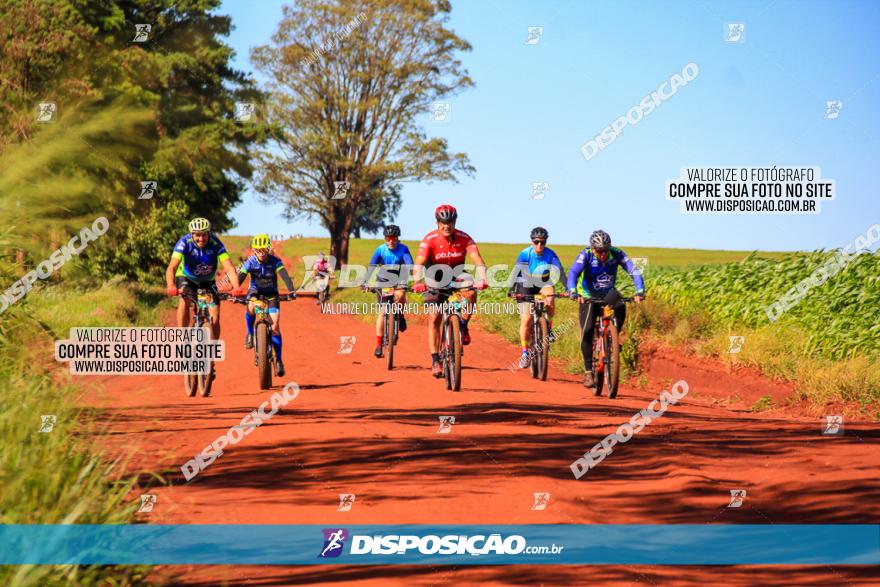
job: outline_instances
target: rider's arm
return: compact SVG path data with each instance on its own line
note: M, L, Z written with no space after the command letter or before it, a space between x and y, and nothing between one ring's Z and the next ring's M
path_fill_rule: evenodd
M218 256L218 260L221 264L226 274L232 283L233 289L237 289L241 287L238 274L229 257L228 253L224 253Z
M554 252L553 256L551 260L550 264L558 269L558 275L553 282L554 287L558 281L558 277L565 275L564 269L558 256Z
M586 257L585 251L581 251L569 271L566 288L569 292L577 290L577 282L585 267Z
M364 278L362 284L366 287L369 283L372 275L375 271L378 264L381 259L380 250L378 247L374 252L371 258Z
M280 262L276 271L279 277L284 283L289 293L290 292L294 292L295 288L293 283L286 269Z
M476 266L477 280L480 281L486 282L486 265L480 253L476 244L472 243L467 249L470 257Z
M630 258L621 250L620 250L622 265L633 280L635 286L636 294L641 296L645 296L645 285L640 270L638 270Z
M172 257L167 268L166 273L166 285L169 289L175 287L175 275L182 258L175 253Z
M524 276L528 274L529 270L527 248L519 253L515 261L514 266L509 278L509 294L515 291L518 283L524 282Z
M422 280L424 271L424 266L427 259L426 256L419 254L418 253L414 261L413 272L413 282L416 283L420 282Z

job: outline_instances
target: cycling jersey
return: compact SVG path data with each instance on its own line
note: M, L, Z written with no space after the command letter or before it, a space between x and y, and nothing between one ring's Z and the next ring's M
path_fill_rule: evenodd
M190 233L180 238L176 244L172 254L172 259L181 259L175 274L176 277L184 277L195 282L205 282L214 280L219 262L229 259L229 255L224 245L215 237L211 235L205 247L200 249L193 240Z
M525 283L536 286L541 284L550 285L555 284L563 273L563 267L556 253L547 246L539 256L533 246L528 246L520 252L515 262L514 283ZM558 273L551 270L554 266Z
M313 270L319 273L329 273L330 269L328 259L319 260L314 263Z
M284 268L282 261L277 257L270 254L262 264L255 255L250 256L244 263L239 270L240 280L243 284L242 276L250 276L249 292L256 292L262 294L278 294L278 272Z
M588 246L580 252L568 274L567 287L569 291L575 289L588 295L600 297L609 292L615 285L618 267L622 265L632 278L635 285L636 293L642 296L645 292L645 288L641 273L625 253L617 247L611 247L607 260L603 264L592 252Z
M417 256L425 258L425 265L445 264L454 267L463 264L468 253L476 253L478 249L476 244L468 234L455 228L453 232L451 242L438 230L431 231L422 239L418 251Z
M379 277L379 281L386 281L388 276L382 277L390 273L395 276L400 276L400 270L402 266L407 266L411 267L414 263L410 251L406 245L398 241L396 247L392 250L385 242L377 248L370 260L368 270L363 283L368 283L373 273L378 265L383 266L383 271L380 271ZM391 284L382 283L381 286L390 286ZM394 284L398 284L397 279Z

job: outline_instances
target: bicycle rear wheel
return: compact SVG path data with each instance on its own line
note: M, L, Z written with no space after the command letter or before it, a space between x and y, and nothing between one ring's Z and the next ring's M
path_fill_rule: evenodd
M593 366L595 390L594 393L595 396L601 396L604 383L605 363L604 349L602 339L598 336L599 328L598 323L594 329L594 341Z
M609 394L609 398L613 399L617 396L619 381L619 370L620 366L619 347L619 334L616 326L611 322L606 330L606 351L607 355L606 362L606 384Z
M548 336L548 327L546 318L542 315L537 321L537 333L538 347L536 348L535 361L537 364L537 376L541 381L546 381L548 373L549 345Z
M385 313L384 330L384 339L386 358L386 366L388 370L393 370L393 358L397 325L396 316L390 309Z
M459 318L454 315L443 321L445 322L443 334L443 367L447 388L456 391L460 391L461 385L461 357L462 353Z
M256 324L255 331L255 341L257 360L258 379L260 388L263 390L271 388L272 382L272 377L269 353L270 341L270 335L268 326L265 322L261 321Z
M193 397L196 395L199 386L198 381L198 377L196 373L185 373L184 376L185 386L185 390L188 397Z

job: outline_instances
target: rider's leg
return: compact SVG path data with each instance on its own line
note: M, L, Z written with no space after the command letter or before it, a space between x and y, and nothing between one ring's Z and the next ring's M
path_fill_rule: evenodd
M209 312L213 322L212 327L212 335L214 340L220 340L220 307L219 302L215 302L215 304L209 308Z
M402 289L396 289L394 292L394 303L399 305L397 309L398 311L397 317L400 331L406 331L406 320L404 312L406 301L406 290Z
M544 306L547 314L548 328L552 328L552 319L555 313L555 291L553 286L545 286L541 288L541 294L544 295Z
M428 341L428 345L432 358L436 358L439 351L440 328L441 316L436 307L429 310L428 321L427 319Z
M518 304L521 319L520 322L520 333L521 349L523 353L527 352L530 338L531 336L532 320L531 309L532 304L527 302L522 302Z
M191 302L187 298L180 297L177 312L177 327L189 327L189 319L192 311Z
M594 305L585 303L579 305L579 323L583 332L583 337L581 343L581 349L585 371L592 372L592 338L595 321L594 312ZM583 329L586 322L586 330Z
M255 316L253 303L249 302L246 308L245 315L246 322L247 334L253 336L254 332Z
M269 314L272 323L272 344L276 359L280 361L282 354L282 338L280 328L280 310L277 309Z

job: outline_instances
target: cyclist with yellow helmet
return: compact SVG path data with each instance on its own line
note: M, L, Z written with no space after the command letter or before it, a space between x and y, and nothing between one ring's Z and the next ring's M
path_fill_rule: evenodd
M264 297L268 304L268 310L272 323L272 342L275 358L275 375L280 377L285 374L282 358L282 338L280 330L280 311L278 283L279 276L289 292L293 293L295 288L291 279L281 260L270 253L271 243L268 235L262 234L254 236L251 245L254 252L240 267L238 276L241 283L250 275L250 283L248 291L248 303L245 315L247 330L245 349L253 349L255 316L254 304L251 300L257 293Z
M215 277L220 264L233 285L232 295L241 295L240 281L226 249L222 242L211 233L211 224L207 219L199 217L192 220L189 224L190 233L181 237L176 243L166 273L166 293L172 297L183 293L195 296L198 289L208 290L214 302L210 309L212 321L212 335L215 340L220 338L219 295L216 286ZM192 312L192 300L182 296L177 311L177 327L188 327L189 318Z

